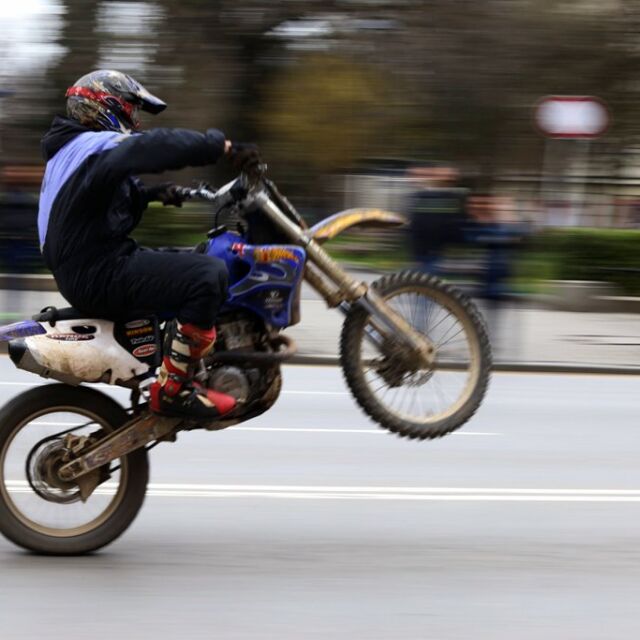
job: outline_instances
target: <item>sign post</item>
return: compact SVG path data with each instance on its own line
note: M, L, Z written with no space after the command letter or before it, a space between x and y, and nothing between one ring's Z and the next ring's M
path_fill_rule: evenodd
M583 178L580 191L574 194L579 210L584 209L589 159L590 141L604 133L609 126L609 114L605 105L599 98L591 96L566 96L559 95L544 97L537 103L534 114L536 127L546 138L540 187L540 197L546 208L547 196L549 191L551 152L552 140L575 140L582 141L583 153Z

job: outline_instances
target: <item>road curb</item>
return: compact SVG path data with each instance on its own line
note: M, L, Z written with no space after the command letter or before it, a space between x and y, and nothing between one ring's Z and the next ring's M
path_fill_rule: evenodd
M492 372L517 373L524 373L594 375L640 376L640 366L624 366L545 362L511 362L506 361L493 363ZM285 362L285 364L299 366L340 366L340 358L336 355L310 354L298 354ZM0 342L0 355L7 355L7 342Z
M493 363L492 371L510 373L534 373L612 375L640 375L640 366L625 366L546 362L514 362L505 361ZM317 366L339 366L340 362L339 356L316 354L298 354L286 362L287 364Z

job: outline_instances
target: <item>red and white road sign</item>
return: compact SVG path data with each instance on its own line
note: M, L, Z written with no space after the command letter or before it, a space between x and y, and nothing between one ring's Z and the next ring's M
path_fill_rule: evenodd
M535 121L538 128L544 135L555 138L563 138L576 139L597 137L606 131L609 124L609 113L604 103L598 98L591 96L547 96L538 102L535 108Z

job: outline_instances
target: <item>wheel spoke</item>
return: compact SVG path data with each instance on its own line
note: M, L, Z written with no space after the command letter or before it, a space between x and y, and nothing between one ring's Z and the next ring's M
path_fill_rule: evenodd
M448 344L464 331L464 327L461 327L459 330L445 341L443 342L441 341L436 344L436 348L440 348Z
M67 407L63 409L53 407L44 413L40 412L19 425L0 451L0 487L2 498L16 518L29 528L51 537L66 537L90 531L104 521L120 502L128 471L127 463L122 458L123 469L113 472L109 485L116 488L95 492L86 503L79 500L79 490L72 484L63 489L54 483L60 482L54 469L62 464L62 455L65 450L64 439L67 434L86 436L96 433L96 427L110 432L111 426L98 418ZM68 427L63 431L59 431L61 426Z
M477 365L472 346L469 324L448 303L444 305L441 299L415 288L386 297L387 303L415 329L430 339L436 349L436 363L443 363L442 357L447 355L447 362L457 362L457 368L409 371L399 358L394 364L393 356L382 355L372 359L364 368L366 384L379 403L394 415L404 420L420 423L429 423L440 419L461 403L470 392L471 373Z

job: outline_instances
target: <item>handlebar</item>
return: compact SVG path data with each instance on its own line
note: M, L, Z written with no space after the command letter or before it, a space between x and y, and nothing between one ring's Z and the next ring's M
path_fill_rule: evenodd
M195 189L187 187L177 187L177 192L183 199L188 200L192 198L199 198L214 203L215 209L218 211L229 204L236 202L246 197L251 190L258 184L259 178L256 181L256 176L249 176L242 172L236 179L213 191L204 183L197 186ZM260 165L260 175L262 176L266 172L267 164Z
M231 182L217 190L211 190L207 185L202 184L195 188L182 187L178 187L178 194L184 199L200 198L213 204L213 208L216 213L220 211L226 206L234 203L247 196L247 189L244 181L241 177Z
M246 197L249 192L255 187L266 172L267 168L267 164L262 164L255 175L250 176L242 172L239 177L217 190L212 190L205 184L200 184L197 188L177 187L178 194L184 199L199 198L215 203L215 207L218 211L225 206Z
M182 187L177 187L176 190L178 195L182 198L186 200L194 198L201 198L210 201L216 200L217 191L211 191L203 185L196 188Z

